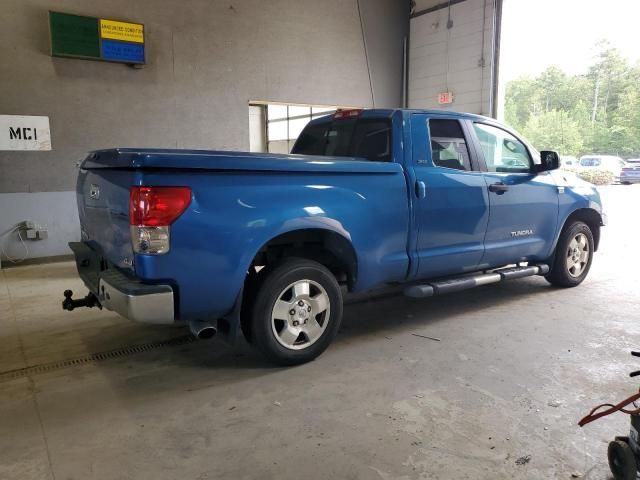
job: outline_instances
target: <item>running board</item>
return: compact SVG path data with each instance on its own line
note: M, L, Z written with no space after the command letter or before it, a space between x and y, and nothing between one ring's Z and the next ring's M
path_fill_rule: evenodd
M519 267L511 267L494 270L488 273L429 282L424 284L413 285L408 287L404 290L404 295L413 298L422 298L460 291L487 284L496 283L506 280L517 279L537 275L546 275L549 271L549 266L544 264Z

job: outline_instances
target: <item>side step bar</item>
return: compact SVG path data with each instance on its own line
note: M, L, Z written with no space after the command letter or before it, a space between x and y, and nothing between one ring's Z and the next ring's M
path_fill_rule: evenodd
M510 267L494 270L488 273L442 280L428 282L428 283L409 286L404 291L404 295L413 298L422 298L460 291L479 286L509 280L522 278L537 275L546 275L549 271L549 266L544 264L519 267Z

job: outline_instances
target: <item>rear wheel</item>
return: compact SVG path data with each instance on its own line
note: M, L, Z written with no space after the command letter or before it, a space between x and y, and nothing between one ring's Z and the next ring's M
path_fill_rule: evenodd
M292 365L304 363L314 359L326 349L338 331L342 315L342 297L339 285L331 272L322 265L314 261L298 258L290 258L260 274L260 279L251 314L251 335L253 344L258 347L269 360L280 365Z
M586 277L588 273L592 262L594 247L593 235L590 228L584 222L578 221L573 221L565 226L561 234L556 247L555 257L550 271L546 278L551 284L562 287L574 287L580 284Z

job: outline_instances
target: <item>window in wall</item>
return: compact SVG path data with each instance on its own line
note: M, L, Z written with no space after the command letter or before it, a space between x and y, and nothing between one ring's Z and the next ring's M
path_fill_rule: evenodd
M466 141L460 124L457 120L437 119L431 119L429 122L429 130L431 142L432 161L435 166L459 170L471 170L469 155Z
M531 159L527 149L523 143L505 130L485 124L479 123L474 123L474 128L479 140L488 171L493 172L527 173L531 171Z
M310 120L323 116L333 114L337 108L336 106L306 106L278 104L268 104L264 106L266 114L266 119L267 151L271 153L289 153L299 135Z

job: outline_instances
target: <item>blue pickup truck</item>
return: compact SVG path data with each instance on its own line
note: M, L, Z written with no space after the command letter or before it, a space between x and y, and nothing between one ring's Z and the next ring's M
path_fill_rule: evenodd
M419 110L345 110L311 121L302 132L289 155L208 151L113 148L90 153L80 166L77 189L82 241L71 243L79 274L91 293L77 300L66 290L63 308L70 310L82 306L104 307L132 320L159 324L185 323L196 336L205 338L219 332L232 341L242 334L273 362L289 365L312 360L325 350L338 331L343 311L342 301L344 293L365 291L391 284L403 284L408 297L427 297L526 276L543 275L551 284L569 288L581 283L589 271L605 220L596 188L572 175L559 172L557 152L538 152L515 132L491 119L469 114Z

